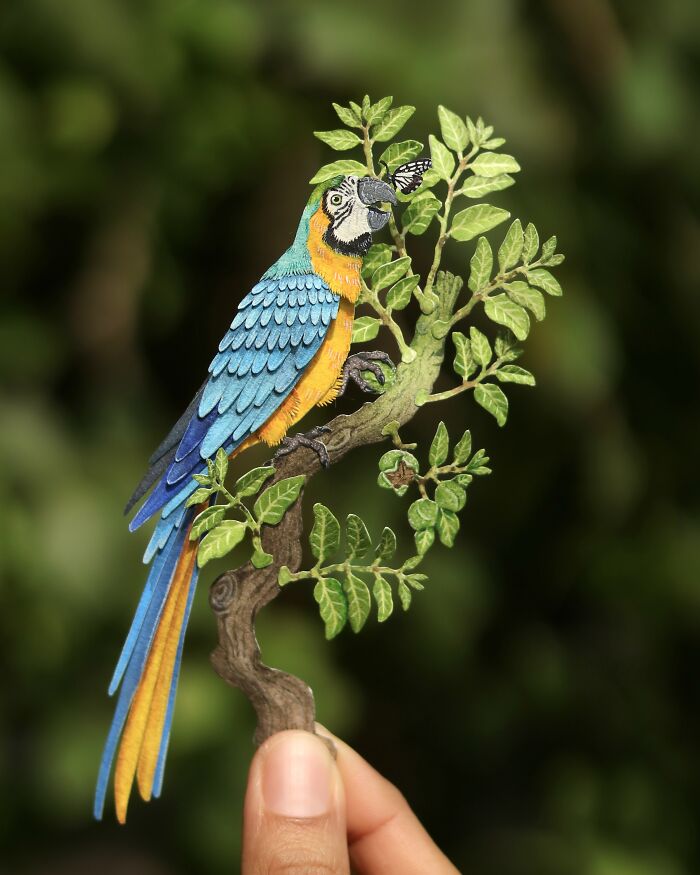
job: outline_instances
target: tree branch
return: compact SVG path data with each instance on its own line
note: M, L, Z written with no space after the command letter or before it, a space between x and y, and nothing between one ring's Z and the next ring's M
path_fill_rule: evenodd
M314 731L315 709L312 691L302 680L263 664L255 632L256 613L280 593L277 577L279 567L286 564L293 573L300 568L302 556L302 493L296 503L290 508L277 526L264 526L262 532L263 549L275 556L275 562L267 568L257 570L249 563L236 570L225 572L211 585L209 601L217 620L218 644L210 657L215 670L228 684L240 688L250 700L257 713L258 724L254 740L258 745L275 732L292 728ZM403 425L419 410L414 400L418 391L429 393L437 377L444 354L444 339L436 339L429 330L433 317L424 316L419 319L413 347L421 353L414 362L399 364L394 382L385 393L352 414L338 416L329 423L331 431L324 439L332 466L355 448L388 440L382 429L393 420ZM301 448L279 460L273 481L302 474L310 480L321 468L317 454L309 449Z

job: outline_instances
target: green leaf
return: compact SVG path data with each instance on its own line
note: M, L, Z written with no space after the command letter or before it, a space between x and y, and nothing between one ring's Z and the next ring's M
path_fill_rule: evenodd
M194 541L218 525L224 518L226 509L222 506L212 506L201 512L194 520L190 531L189 540Z
M423 574L408 574L405 578L406 582L414 589L418 591L424 590L423 580L424 581L428 580L427 575Z
M366 176L368 172L366 166L357 161L349 159L343 159L327 164L320 168L315 175L310 179L311 184L325 182L337 176L352 174L362 176Z
M566 257L562 254L555 254L548 259L544 263L550 266L557 266L563 263Z
M347 559L362 558L367 555L372 548L372 542L366 526L363 520L358 516L354 514L349 514L346 521L346 555Z
M456 331L452 333L452 339L455 345L456 353L453 366L456 373L466 379L478 369L472 355L470 340L465 335Z
M489 298L485 301L484 310L487 316L493 321L510 329L518 340L522 341L528 336L530 325L528 314L521 306L513 301L505 294L500 294Z
M482 367L487 367L491 360L492 356L492 350L487 337L474 326L470 326L470 337L471 349L474 360Z
M237 480L234 489L234 493L238 498L256 495L266 480L273 476L275 472L274 467L270 466L253 468Z
M362 343L374 339L377 335L382 322L376 317L363 316L358 318L354 321L352 330L351 343Z
M221 447L217 451L214 462L214 468L216 480L222 484L225 480L228 468L228 456L225 450Z
M403 450L392 450L383 455L379 462L380 472L377 484L383 488L390 489L400 496L406 492L409 484L413 478L412 472L418 472L419 463L413 455Z
M309 538L312 552L319 564L323 563L338 550L340 542L340 525L336 517L327 507L320 503L313 505L314 523Z
M503 273L513 267L519 260L521 256L524 244L524 234L520 220L516 219L511 225L506 234L498 252L498 258L500 270Z
M403 278L396 283L388 292L386 302L387 308L394 310L402 310L409 304L414 290L417 286L420 280L419 276L415 274Z
M475 292L483 288L489 283L493 266L493 254L488 240L484 237L480 237L478 241L473 255L470 261L470 273L468 286L471 291Z
M537 253L539 246L539 236L536 228L533 223L528 223L524 235L524 246L522 255L523 261L526 264L533 260Z
M543 268L537 268L529 270L527 274L529 282L542 289L549 294L553 296L561 296L563 292L560 284L556 278L547 270Z
M518 366L512 365L502 365L496 372L496 376L500 382L507 383L513 383L531 386L536 386L536 381L534 375L528 371Z
M395 533L389 527L385 527L382 532L375 553L377 559L385 560L392 557L396 551L397 547L397 541Z
M466 494L463 488L453 480L448 480L438 484L435 494L435 499L440 509L455 512L462 510L466 502Z
M393 97L388 96L381 99L376 103L373 104L366 110L365 115L366 120L370 125L375 124L381 121L390 107L393 101Z
M501 137L490 139L482 144L485 149L493 150L499 148L506 143L506 139Z
M467 128L463 120L453 112L440 104L438 108L438 115L441 131L442 138L448 147L456 152L461 153L464 151L469 141Z
M200 485L208 487L212 487L212 482L211 477L207 474L193 474L193 480Z
M440 510L436 527L441 543L445 546L449 548L453 547L460 525L459 517L455 513L448 510Z
M197 555L197 563L199 568L204 567L209 561L225 556L239 544L244 538L248 528L246 523L234 520L225 520L207 534L200 543Z
M441 202L430 192L425 192L422 196L418 196L413 199L405 211L402 216L403 233L410 233L417 236L423 234L427 229L440 208Z
M516 303L530 310L538 321L542 321L545 317L546 313L545 299L541 292L537 289L530 287L526 282L519 281L503 285L509 298Z
M365 94L362 100L362 114L364 119L367 120L367 114L370 108L371 104L370 98L368 94Z
M493 132L493 126L486 126L484 120L479 116L477 120L477 129L481 142L487 141Z
M370 613L371 603L369 589L363 580L352 572L349 571L344 582L343 588L347 601L348 617L352 630L356 633L360 631L365 623Z
M458 241L467 241L494 228L511 216L508 211L485 203L471 206L455 215L449 234Z
M397 470L399 463L403 462L407 467L416 472L419 470L419 463L416 457L405 450L399 449L392 449L383 454L378 463L380 471L393 471Z
M470 430L466 430L454 449L454 463L461 466L465 463L471 454L472 442L472 438Z
M475 175L479 176L492 178L504 174L508 174L520 171L520 166L514 157L506 154L486 151L478 155L471 164L471 169Z
M211 494L211 489L201 488L196 490L195 490L185 503L185 507L190 507L201 504L209 498Z
M442 464L446 460L449 450L449 437L447 429L443 421L440 421L430 447L429 454L429 462L432 467L436 467Z
M422 556L428 551L433 544L435 539L435 532L433 527L416 531L414 535L415 544L419 555Z
M314 136L334 149L339 151L351 149L362 143L362 141L357 135L350 131L342 129L327 131L314 131Z
M558 241L556 236L552 236L546 240L542 247L541 255L542 261L547 261L555 253Z
M257 520L260 524L275 525L279 523L287 510L297 500L305 482L305 475L299 475L294 477L284 479L275 483L263 492L256 501L254 507L254 513Z
M403 581L399 581L398 586L398 593L402 608L405 612L409 609L412 598L412 593L410 589Z
M506 396L498 386L490 383L483 383L476 386L474 392L475 399L479 405L493 416L501 428L505 423L507 418L508 408L508 401Z
M363 111L362 107L353 101L349 101L350 108L361 121L363 117Z
M411 504L408 510L408 522L415 531L433 527L436 523L438 507L434 501L426 498L421 498Z
M390 616L393 610L393 600L391 588L388 582L380 575L376 575L373 587L373 593L377 606L378 621L383 622Z
M392 171L397 167L417 157L423 151L424 145L420 141L409 139L391 144L380 156L378 160L380 165L384 162Z
M365 277L369 277L380 265L388 263L392 258L392 251L390 246L386 244L381 243L372 245L363 259L362 274Z
M257 546L254 551L251 557L251 564L257 569L261 569L267 567L273 563L274 559L273 555L263 550L261 546Z
M374 272L372 276L372 287L374 291L379 291L393 284L403 277L409 269L411 261L410 257L405 256L389 262L378 267Z
M439 174L430 166L423 175L423 179L421 185L418 190L430 188L434 187L440 180ZM401 195L399 199L405 196Z
M333 103L332 105L338 116L343 123L349 127L361 128L362 126L361 116L352 109L347 108L336 103Z
M476 451L473 457L467 466L467 470L472 473L476 473L476 469L483 465L485 465L490 461L483 448Z
M282 565L279 570L278 575L278 585L282 587L293 581L295 579L293 574L290 570L287 565Z
M327 640L334 638L343 628L347 620L348 610L347 601L343 592L343 588L338 580L333 578L322 578L316 584L313 591L314 599L318 603L320 616L325 625L325 635Z
M389 110L382 120L373 130L372 137L375 142L384 142L390 140L398 133L415 111L415 107L407 105L405 105Z
M487 194L503 190L513 185L515 181L512 176L505 174L501 174L490 178L475 176L468 177L456 194L464 195L470 198L477 199L482 197Z
M455 159L453 155L441 141L431 134L429 137L429 144L431 153L432 167L442 180L449 180L455 168Z
M397 496L403 496L408 489L408 483L401 484L397 484L391 480L389 475L385 472L382 472L378 475L377 482L380 487L385 489L392 490Z
M509 335L505 334L499 334L496 338L494 345L496 356L500 358L507 354L512 347L512 343L510 342Z

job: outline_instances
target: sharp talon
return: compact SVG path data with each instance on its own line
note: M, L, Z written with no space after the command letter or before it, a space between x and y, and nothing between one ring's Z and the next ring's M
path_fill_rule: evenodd
M375 393L376 389L369 384L362 375L362 371L370 371L382 387L386 382L386 376L377 362L382 362L396 369L388 354L382 351L367 351L349 356L344 364L342 373L343 379L339 396L344 393L351 379L364 393Z
M331 429L327 426L318 426L310 430L307 434L298 434L291 436L285 436L282 440L279 447L272 457L272 461L273 465L282 457L293 452L301 446L311 449L317 454L321 465L325 468L329 467L330 463L329 455L326 447L321 441L316 439L319 434L331 432Z

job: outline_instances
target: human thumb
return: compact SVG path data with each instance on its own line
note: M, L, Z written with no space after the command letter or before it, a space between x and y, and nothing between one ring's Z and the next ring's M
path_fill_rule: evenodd
M243 847L243 875L261 875L315 873L319 875L348 875L349 871L346 831L344 791L338 770L326 744L308 731L283 731L268 739L257 751L251 764L244 808Z

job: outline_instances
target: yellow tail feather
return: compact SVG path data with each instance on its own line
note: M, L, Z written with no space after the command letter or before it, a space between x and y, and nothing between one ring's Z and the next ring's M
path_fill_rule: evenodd
M177 653L189 592L189 585L196 553L195 545L187 543L192 555L181 582L177 582L178 589L177 602L174 613L163 648L163 655L150 709L145 727L137 768L137 779L140 795L145 801L149 801L152 795L154 778L159 755Z
M157 685L156 712L160 711L161 698L166 704L170 688L169 683L161 688L158 682L172 676L173 666L187 599L188 587L196 554L196 546L187 539L174 573L173 579L151 647L141 680L134 696L120 745L115 772L114 786L116 814L120 823L124 823L131 789L139 760L146 730L151 728L150 713ZM156 744L155 760L157 760L160 736L148 736L147 745ZM165 661L165 669L161 674L161 668ZM146 763L151 758L146 753ZM144 776L147 767L144 763Z

